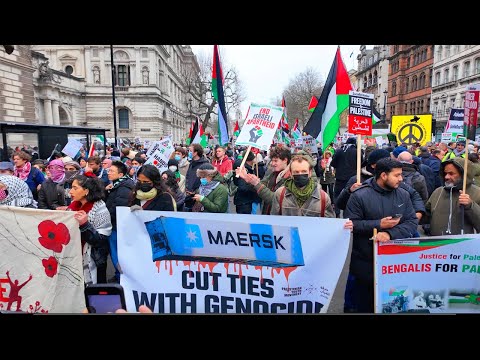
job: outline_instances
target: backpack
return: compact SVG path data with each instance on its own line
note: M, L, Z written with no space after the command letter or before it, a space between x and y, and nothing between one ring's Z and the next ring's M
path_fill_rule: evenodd
M235 171L231 170L224 175L224 180L226 187L227 185L228 195L230 196L234 196L237 191L237 187L234 182L233 179L236 175Z
M325 213L326 201L326 194L325 192L321 190L320 192L321 196L321 217L324 217ZM284 185L283 187L280 195L279 204L279 215L282 215L282 208L283 200L285 196L286 191L286 187Z

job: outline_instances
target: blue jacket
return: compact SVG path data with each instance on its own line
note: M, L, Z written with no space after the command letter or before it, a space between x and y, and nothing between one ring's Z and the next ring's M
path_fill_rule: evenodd
M410 199L410 195L407 191L400 187L393 190L387 190L380 187L377 183L374 178L370 178L360 187L353 191L347 204L344 217L353 221L353 241L350 265L350 273L356 277L360 281L373 284L373 241L369 240L373 235L373 229L377 228L378 232L388 232L392 239L410 238L416 236L418 223L415 212ZM389 229L381 229L380 224L382 218L389 216L393 216L396 214L402 214L399 224Z
M29 187L32 193L35 200L38 200L38 197L37 186L45 181L45 178L42 172L36 168L32 166L31 170L26 180L25 181Z

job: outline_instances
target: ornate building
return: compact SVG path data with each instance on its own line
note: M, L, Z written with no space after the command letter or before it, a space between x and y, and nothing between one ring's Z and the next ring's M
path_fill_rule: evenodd
M436 134L440 134L443 132L450 113L450 108L463 108L466 86L480 82L480 45L435 45L433 69L433 79L431 109L434 118L436 118Z
M200 70L195 56L189 45L120 45L113 47L114 68L115 108L117 123L117 137L131 139L137 138L153 140L172 134L174 142L180 142L185 139L186 131L190 124L190 107L196 105L191 102L186 89L186 77L196 76ZM34 67L38 69L34 81L36 93L36 115L40 123L51 124L70 125L107 128L107 137L114 137L112 89L112 70L110 46L104 45L34 45Z
M430 103L432 80L433 54L433 45L390 45L389 69L388 88L387 115L387 119L391 119L392 115L423 114L430 112Z
M366 45L360 45L360 53L357 57L358 63L358 71L355 73L356 83L353 83L357 90L364 93L369 93L374 95L374 105L376 109L380 114L384 115L386 109L385 105L388 85L388 68L389 62L388 57L389 45L377 45L372 49L366 49Z
M13 52L9 54L6 53L3 46L0 46L0 121L5 122L13 122L36 123L33 81L32 75L36 69L32 65L30 46L26 45L15 45ZM7 142L18 143L23 143L36 145L36 138L33 136L24 136L17 134L8 134ZM3 148L3 140L0 135L0 147Z

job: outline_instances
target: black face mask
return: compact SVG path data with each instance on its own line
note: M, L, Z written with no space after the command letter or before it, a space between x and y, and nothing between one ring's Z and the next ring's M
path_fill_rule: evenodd
M147 183L143 183L139 185L139 190L141 190L143 192L148 192L152 190L153 189L153 185Z
M296 187L301 188L307 185L310 179L308 174L303 174L299 175L293 175L293 180Z
M69 181L70 180L79 173L78 169L77 171L65 171L65 181Z

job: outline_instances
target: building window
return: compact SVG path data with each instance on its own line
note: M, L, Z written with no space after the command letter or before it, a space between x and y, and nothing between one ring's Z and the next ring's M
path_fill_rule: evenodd
M372 84L372 74L369 74L368 79L368 86L369 88Z
M431 68L429 72L429 85L427 86L431 87L432 86L433 76L433 69Z
M445 48L445 58L451 57L450 56L450 45L446 45Z
M378 79L377 75L377 71L374 71L373 84L377 84Z
M409 55L407 58L407 66L406 64L407 69L410 68L410 60L411 62L410 57Z
M396 82L393 82L392 85L392 96L396 96L397 91L397 87Z
M416 91L418 87L416 86L418 86L417 77L415 76L413 76L412 81L412 91Z
M420 113L423 113L424 111L424 100L421 100L420 103Z
M437 61L441 60L442 58L442 53L443 49L442 45L439 45L437 51Z
M409 104L405 103L405 107L404 114L408 114L408 105Z
M117 66L118 72L118 80L117 84L120 86L127 86L127 66L123 65L119 65Z
M93 83L96 84L100 84L100 70L98 66L94 66L92 70L93 76Z
M423 62L427 60L427 49L425 49L422 53L422 62Z
M414 110L415 102L411 102L410 105L410 112L408 113L413 114L414 112Z
M453 67L453 75L452 73L453 77L452 80L454 81L458 80L458 65L457 65Z
M65 73L68 75L72 75L74 71L73 67L71 65L67 65L65 68Z
M425 81L426 77L425 73L421 73L420 77L419 88L421 89L425 88Z
M119 124L119 128L122 129L129 129L129 116L128 109L120 109L118 110Z
M440 85L440 72L436 72L435 77L435 84L436 86Z
M367 78L365 75L363 83L363 88L366 89L367 87Z
M98 58L99 54L98 48L93 48L92 53L92 57L94 58Z
M449 70L448 68L444 70L444 83L450 82L449 81Z
M470 76L470 62L468 61L464 63L464 66L463 77L467 77Z
M476 58L474 62L475 66L475 71L474 69L475 74L476 74L480 73L480 58Z
M391 108L391 114L389 115L394 116L395 114L395 105L392 105Z
M146 49L142 49L142 58L148 58L148 50Z
M407 76L405 84L405 93L408 93L409 91L409 79Z

